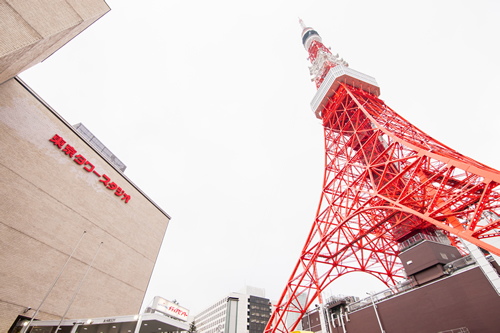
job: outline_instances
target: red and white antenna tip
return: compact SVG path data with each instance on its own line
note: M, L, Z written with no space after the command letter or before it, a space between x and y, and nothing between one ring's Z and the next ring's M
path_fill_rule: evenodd
M299 22L303 30L307 27L306 26L302 19L299 18Z

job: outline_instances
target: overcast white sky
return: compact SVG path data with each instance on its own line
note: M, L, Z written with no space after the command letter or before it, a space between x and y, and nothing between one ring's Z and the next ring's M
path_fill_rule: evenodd
M278 299L293 269L313 221L319 201L323 174L323 132L309 105L316 90L309 77L307 55L301 44L298 17L317 30L334 54L339 53L354 69L375 77L381 87L381 98L404 118L445 144L496 169L500 168L498 143L500 72L500 1L290 1L214 1L106 0L113 10L44 62L20 75L35 91L72 124L82 122L128 167L125 174L172 216L145 300L148 304L155 295L177 300L194 315L229 292L249 285L266 289L267 298ZM382 289L383 285L369 275L350 274L331 285L332 294L365 295L366 291Z

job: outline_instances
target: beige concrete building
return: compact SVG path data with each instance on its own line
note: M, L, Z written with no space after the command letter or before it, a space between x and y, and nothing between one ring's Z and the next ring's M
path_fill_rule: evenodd
M105 1L101 0L0 0L0 84L45 59L85 29L110 10Z
M170 217L148 197L117 167L18 78L14 76L23 70L44 59L109 10L105 2L100 0L0 0L0 332L17 331L21 328L12 327L15 321L23 317L30 318L45 296L75 247L79 243L71 259L38 313L37 319L56 320L62 317L95 255L95 260L65 318L87 318L138 314Z

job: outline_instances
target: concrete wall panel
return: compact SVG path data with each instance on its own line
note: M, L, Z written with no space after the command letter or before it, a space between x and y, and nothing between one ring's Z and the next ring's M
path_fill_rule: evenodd
M0 85L0 199L0 268L0 306L8 309L0 317L11 325L22 307L37 307L83 233L87 232L69 264L42 309L40 319L51 319L62 315L101 242L102 247L68 314L68 318L126 315L138 313L170 218L148 198L127 178L113 167L87 144L70 125L60 118L17 80L12 79ZM104 173L131 196L128 204L100 182ZM72 158L49 140L57 134L78 151ZM94 165L100 176L84 170L84 166L75 163L74 156L81 154ZM8 327L0 326L0 331L7 331Z
M108 11L109 8L103 0L68 0L0 0L0 83L4 82L37 63L45 59L85 29Z

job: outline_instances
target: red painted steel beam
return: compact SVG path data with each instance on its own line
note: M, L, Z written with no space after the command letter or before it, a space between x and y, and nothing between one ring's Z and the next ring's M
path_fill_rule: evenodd
M391 288L395 288L401 276L402 265L398 258L400 244L418 232L433 233L442 230L454 245L463 253L460 239L464 239L488 251L500 256L500 250L481 239L500 236L500 217L493 221L485 216L500 216L499 172L457 152L427 135L396 113L374 94L341 82L339 86L320 111L324 129L325 163L323 186L316 216L300 256L267 326L265 332L290 332L294 330L309 307L333 281L350 272L365 272L377 278ZM310 62L324 70L315 77L316 87L320 87L330 70L339 64L317 37L313 37L308 50ZM321 67L318 61L327 59Z

